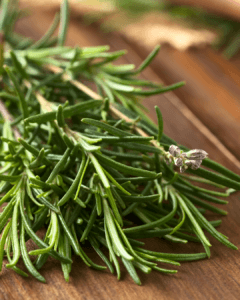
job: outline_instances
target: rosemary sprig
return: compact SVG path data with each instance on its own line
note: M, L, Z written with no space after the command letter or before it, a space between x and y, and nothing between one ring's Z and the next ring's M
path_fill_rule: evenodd
M157 47L140 67L135 70L132 65L119 66L111 63L121 56L122 52L109 53L107 47L71 48L62 46L66 36L68 9L68 2L64 1L61 14L61 27L56 47L49 47L49 32L38 42L19 48L15 36L3 27L9 46L13 49L4 53L1 96L4 100L0 104L2 141L0 151L0 191L3 195L0 200L3 211L0 216L0 229L3 233L0 243L0 266L6 253L8 261L7 267L25 276L26 274L16 266L21 256L29 273L39 280L45 282L38 270L45 264L49 255L60 261L65 279L69 281L73 254L79 255L87 266L100 270L109 269L112 273L116 270L118 280L121 275L119 263L120 259L137 285L141 283L136 271L136 267L147 274L152 270L171 273L177 272L158 267L157 263L179 264L174 261L202 259L210 255L210 241L206 238L204 230L208 231L213 237L232 249L238 249L214 228L220 223L208 221L204 216L205 209L224 215L225 211L215 207L206 201L223 204L228 202L218 198L240 189L239 176L206 158L208 154L203 150L190 150L177 146L175 142L163 134L163 122L160 110L156 108L158 119L157 127L140 111L139 96L150 96L180 87L182 83L167 87L138 79L137 75L149 64L158 52ZM192 254L169 254L157 253L141 248L145 245L138 238L160 237L172 242L186 243L190 241L202 243L206 253ZM225 188L232 188L222 192L200 188L189 182L194 177L182 176L183 171L195 173L194 180L199 180ZM104 266L95 264L84 251L84 243L89 243L104 262ZM79 81L81 77L94 82L99 92L98 94ZM39 249L27 252L25 243L30 237ZM40 239L36 233L40 228L46 228L44 240ZM209 168L218 172L218 174L198 167L206 161ZM101 249L102 245L109 250L109 258L104 255ZM31 262L29 255L37 256L35 263ZM4 1L8 13L13 12Z

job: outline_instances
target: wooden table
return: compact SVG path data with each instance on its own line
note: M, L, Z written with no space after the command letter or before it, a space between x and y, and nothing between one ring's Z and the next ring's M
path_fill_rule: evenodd
M233 64L224 60L210 49L181 53L171 49L164 48L150 67L143 73L146 78L159 82L163 80L167 83L171 83L181 80L186 80L188 85L176 92L150 98L142 102L149 110L149 114L156 122L156 117L154 113L154 105L158 105L162 112L164 120L164 132L174 139L190 148L203 148L209 153L209 157L221 163L236 172L240 173L240 99L240 70ZM212 258L196 262L183 262L176 275L165 275L155 272L148 275L139 274L143 285L140 287L134 284L124 269L122 279L118 282L115 276L106 271L100 272L87 268L80 258L75 256L70 282L66 283L62 275L60 264L53 260L49 261L40 272L46 279L48 284L43 284L30 277L25 279L6 269L1 273L0 300L21 299L42 299L46 300L55 299L61 300L76 299L96 299L100 300L117 299L145 300L156 299L192 299L240 299L240 253L227 248L211 238L212 248ZM115 34L103 34L96 26L85 27L80 19L71 20L67 42L68 45L91 46L109 44L112 50L128 49L128 54L121 62L130 62L139 65L147 51ZM230 240L240 247L240 202L239 193L231 196L227 208L229 214L224 219L219 231L228 236ZM48 27L53 17L53 12L46 12L34 11L33 15L19 22L17 29L21 33L38 39ZM184 253L203 252L202 247L193 243L189 243L183 246L158 239L151 239L146 246L150 249L163 252ZM99 261L92 249L85 249L94 261Z

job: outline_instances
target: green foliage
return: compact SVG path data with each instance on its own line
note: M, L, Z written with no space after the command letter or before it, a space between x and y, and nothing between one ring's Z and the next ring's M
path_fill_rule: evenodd
M64 46L49 48L49 33L38 43L25 44L25 49L20 49L17 36L5 30L6 38L12 50L4 53L4 62L6 66L2 74L2 82L0 94L4 101L0 100L1 125L0 165L0 187L1 195L0 204L3 211L0 215L0 228L2 235L0 242L0 267L5 254L8 260L7 267L24 276L28 275L16 266L21 256L29 273L42 283L46 281L38 271L46 262L49 255L60 261L65 279L69 280L73 254L80 256L87 266L100 270L105 270L107 266L112 273L116 270L118 280L121 275L119 260L123 263L130 275L137 284L141 284L135 268L147 273L153 270L166 273L173 273L177 271L159 268L157 262L178 265L177 261L202 259L210 255L210 244L203 230L207 231L215 238L232 249L237 249L226 237L215 229L221 222L207 220L204 215L206 210L225 215L225 211L215 207L207 202L226 204L227 201L217 198L223 196L227 197L233 190L218 192L209 189L213 185L223 190L227 187L240 190L239 176L207 158L202 162L217 173L200 168L192 171L196 176L184 176L177 172L173 162L167 165L170 155L167 148L177 143L163 133L163 122L160 110L156 108L158 119L158 126L154 125L141 110L138 95L149 96L181 86L181 84L166 87L137 78L137 74L149 64L159 49L157 47L139 68L134 69L132 65L119 66L113 64L124 52L109 53L107 46L72 49ZM136 239L158 237L173 242L186 243L190 241L201 243L207 253L187 254L173 254L153 252L143 248L144 244ZM90 244L103 261L104 266L95 264L86 254L83 247L86 242ZM97 100L91 98L90 94L97 98L93 91L73 80L80 77L93 82L103 99ZM62 45L66 35L66 13L62 12L62 30L58 38L57 45ZM27 239L32 239L39 249L28 252L26 245ZM200 188L191 183L192 179L202 181L207 184L207 188ZM48 69L49 63L62 71L57 75ZM42 228L46 229L43 240L35 233ZM109 259L101 250L103 246L109 250ZM37 256L36 261L32 262L30 255ZM67 1L64 1L63 10L67 8ZM187 148L181 147L183 152ZM5 24L5 18L1 24Z

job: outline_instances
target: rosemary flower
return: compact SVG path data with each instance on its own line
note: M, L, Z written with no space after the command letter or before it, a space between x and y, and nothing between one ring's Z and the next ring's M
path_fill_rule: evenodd
M181 151L179 147L174 145L171 145L169 148L169 152L172 156L177 157L179 157L181 153Z
M189 167L194 170L197 170L200 166L202 162L203 159L207 157L208 153L205 151L201 149L194 149L187 152L183 152L179 147L175 145L171 145L168 152L166 152L166 162L168 163L174 161L174 165L178 167L180 167L180 172L183 173Z
M185 165L189 167L194 170L197 170L200 166L202 162L202 160L186 160L185 163Z
M190 160L202 160L207 157L208 153L205 151L201 149L195 149L191 150L182 154L185 156Z
M174 164L179 167L183 165L183 159L179 157L178 158L174 158Z

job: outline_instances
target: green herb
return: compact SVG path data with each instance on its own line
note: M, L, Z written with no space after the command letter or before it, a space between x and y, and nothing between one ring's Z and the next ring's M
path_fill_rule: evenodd
M11 51L4 52L4 65L0 95L5 101L0 100L1 126L0 165L0 184L1 200L0 229L2 233L0 244L0 267L5 254L8 260L7 267L24 276L28 275L16 267L21 256L29 273L42 283L46 281L38 271L50 256L60 261L65 279L69 281L73 254L81 257L85 264L99 270L109 269L113 274L116 269L117 279L121 278L120 260L135 282L141 284L135 268L147 273L153 270L166 273L177 272L156 266L158 262L179 265L176 261L202 259L210 255L210 241L205 237L204 229L213 237L232 249L237 249L226 237L215 229L221 222L211 222L204 217L205 209L223 215L227 212L208 203L209 202L224 204L228 202L218 198L240 189L239 175L206 158L207 154L204 150L179 148L174 141L163 133L163 117L157 107L158 127L141 112L138 95L148 96L180 87L182 83L167 87L138 79L137 74L147 66L158 52L157 47L136 71L132 65L112 65L124 52L108 53L108 47L70 48L63 46L66 35L68 12L68 2L64 1L61 10L61 25L57 43L59 47L49 48L52 29L38 42L19 47L18 35L7 30L6 15L11 14L13 7L9 8L7 2L3 1L4 11L0 23ZM144 244L136 239L158 237L173 242L185 243L192 241L202 243L206 253L186 254L174 254L153 252L143 248ZM89 243L102 259L104 266L95 264L84 252L84 243ZM189 183L194 180L221 188L221 193L208 188L201 188ZM99 95L76 79L80 76L93 82L98 90ZM32 239L39 249L28 252L26 246L27 239ZM47 229L44 239L39 238L36 232L43 228ZM109 250L109 259L101 249L102 245ZM201 163L214 172L200 168ZM30 259L31 255L37 256L34 264ZM184 171L195 176L181 175Z

